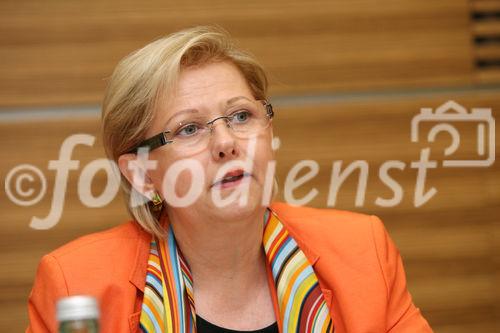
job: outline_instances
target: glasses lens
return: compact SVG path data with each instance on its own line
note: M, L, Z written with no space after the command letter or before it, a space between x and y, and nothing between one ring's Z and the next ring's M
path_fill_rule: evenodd
M265 106L262 101L258 101L252 102L248 101L231 108L229 116L230 121L229 125L233 130L237 136L245 138L257 134L268 126L270 122L270 119L267 114Z
M218 121L226 122L227 126L231 129L236 136L242 138L248 138L258 133L269 126L271 120L267 113L265 105L263 101L240 101L228 109L222 117L212 124L206 125L212 120L199 115L193 116L187 116L187 118L180 120L172 128L166 138L173 141L171 145L172 149L184 155L192 155L202 151L207 147L210 140L210 133Z
M178 122L173 128L167 136L168 140L172 140L171 148L185 155L194 154L204 149L206 145L205 141L208 137L210 131L206 124L206 120L204 117L197 116L193 117L189 117Z

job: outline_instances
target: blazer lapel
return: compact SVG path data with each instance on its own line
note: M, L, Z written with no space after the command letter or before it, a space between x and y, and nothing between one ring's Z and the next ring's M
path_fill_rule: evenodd
M142 303L146 277L150 243L152 239L151 235L145 231L135 222L133 222L136 229L137 236L136 241L136 251L135 258L133 258L133 262L129 276L130 283L136 287L136 298L134 302L134 312L130 314L128 320L130 331L132 333L138 332L139 323L142 307Z
M136 288L142 292L144 292L149 252L150 245L152 237L149 233L145 231L135 222L134 223L136 227L137 237L137 241L136 254L131 267L131 271L129 276L129 280Z
M131 333L135 333L138 332L139 324L140 319L141 311L133 313L129 317L129 325L130 331Z

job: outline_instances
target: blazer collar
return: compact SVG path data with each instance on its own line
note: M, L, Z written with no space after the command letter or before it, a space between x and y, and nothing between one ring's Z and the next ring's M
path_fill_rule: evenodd
M132 221L137 235L136 253L134 258L131 272L129 276L129 281L142 292L144 292L148 261L150 248L150 244L152 239L152 235L143 229L136 221Z
M299 247L302 251L308 260L313 268L321 256L311 248L303 239L295 229L291 223L284 217L279 214L272 206L271 210L283 225L284 225L288 232L297 243Z

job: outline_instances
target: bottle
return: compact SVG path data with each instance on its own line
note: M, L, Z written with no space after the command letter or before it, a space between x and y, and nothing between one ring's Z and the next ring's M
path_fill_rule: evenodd
M94 297L81 295L77 296L72 296L59 299L56 305L57 317L59 324L59 333L98 333L99 331L98 323L99 317L99 310L97 301Z

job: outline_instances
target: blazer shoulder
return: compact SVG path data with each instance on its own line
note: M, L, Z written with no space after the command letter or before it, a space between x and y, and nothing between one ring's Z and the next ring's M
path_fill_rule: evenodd
M60 259L83 253L97 253L102 251L106 253L112 248L121 247L121 251L126 251L128 247L133 247L136 243L130 241L144 236L144 232L140 226L134 221L129 221L112 228L82 236L65 244L49 253L49 255L57 259Z
M334 209L322 209L307 207L299 207L281 203L274 203L271 208L297 241L311 248L311 249L320 251L326 247L340 252L366 249L366 247L373 244L374 236L374 225L381 223L377 216L349 211Z
M341 236L346 236L346 233L356 233L365 230L370 230L373 221L378 219L376 216L345 210L317 208L298 206L293 206L279 202L271 204L271 209L279 218L283 220L286 225L294 229L298 229L304 232L308 230L312 232L325 232L325 230L335 232L335 231L345 233Z
M145 280L150 236L136 222L131 221L109 229L80 237L43 256L38 266L33 287L29 297L28 308L30 320L30 326L26 332L57 332L57 324L55 320L55 306L57 299L70 295L76 295L80 294L91 295L98 299L102 310L102 318L110 318L104 321L118 325L123 322L128 326L128 316L134 311L136 288L143 288ZM112 331L125 331L121 329Z

